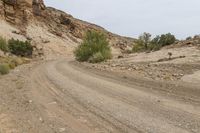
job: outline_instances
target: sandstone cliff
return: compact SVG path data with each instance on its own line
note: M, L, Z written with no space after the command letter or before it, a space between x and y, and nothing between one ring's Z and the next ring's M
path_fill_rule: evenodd
M71 15L64 12L51 7L45 7L43 0L0 0L0 16L2 23L10 26L16 29L11 31L7 30L7 32L13 32L11 33L6 33L2 30L0 31L0 35L9 34L8 38L17 36L13 34L16 34L24 38L32 41L32 43L35 47L36 55L45 55L56 54L61 54L72 53L73 49L80 43L84 35L87 30L94 30L101 31L108 35L113 51L113 53L117 55L126 50L131 48L130 47L135 39L120 36L107 31L103 28L94 24L89 23L75 18Z

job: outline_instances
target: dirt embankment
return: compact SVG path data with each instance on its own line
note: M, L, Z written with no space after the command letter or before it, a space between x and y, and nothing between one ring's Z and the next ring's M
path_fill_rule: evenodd
M104 62L99 64L95 64L91 65L92 64L84 63L84 64L89 66L95 68L102 70L118 72L127 73L149 79L167 81L175 81L184 79L184 81L193 81L189 79L189 77L194 76L195 82L198 82L198 72L200 69L200 64L199 66L200 58L200 50L195 46L190 47L186 46L181 46L183 47L173 48L164 48L159 51L147 53L139 53L131 54L127 55L122 58L118 59L114 59L110 61ZM168 53L169 52L173 53L173 56L169 60ZM191 76L186 76L189 75Z

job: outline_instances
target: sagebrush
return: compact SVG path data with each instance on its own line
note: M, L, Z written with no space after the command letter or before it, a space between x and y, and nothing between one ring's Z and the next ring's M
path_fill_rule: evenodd
M107 39L106 35L100 32L94 31L88 31L85 36L83 40L83 43L80 45L78 47L75 51L74 53L77 60L82 62L84 61L88 61L92 63L95 63L104 61L111 58L111 51L108 40Z
M5 63L4 64L0 64L0 74L3 75L8 74L10 70L9 64Z
M143 33L139 38L136 42L135 40L135 45L133 45L132 51L135 52L139 52L152 51L156 51L167 45L169 45L173 44L176 40L175 36L170 33L159 35L161 36L156 36L155 38L151 39L151 34L147 33Z
M29 41L23 41L12 39L11 38L8 42L8 46L11 53L16 55L19 56L28 57L32 55L33 49L33 48Z
M3 52L8 52L9 50L6 39L2 37L0 37L0 50L5 51Z

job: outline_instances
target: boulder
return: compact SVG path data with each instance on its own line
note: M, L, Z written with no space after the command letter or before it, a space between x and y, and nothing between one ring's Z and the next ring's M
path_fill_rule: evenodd
M33 14L39 16L41 15L42 10L44 10L46 8L44 4L43 0L33 0L32 3Z

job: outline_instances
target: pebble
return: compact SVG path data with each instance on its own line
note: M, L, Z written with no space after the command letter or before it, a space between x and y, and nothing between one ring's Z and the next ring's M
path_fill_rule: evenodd
M29 103L32 103L32 100L29 100Z
M59 132L63 132L67 129L64 128L61 128L60 127Z

